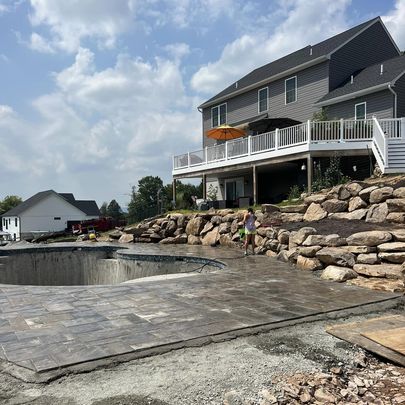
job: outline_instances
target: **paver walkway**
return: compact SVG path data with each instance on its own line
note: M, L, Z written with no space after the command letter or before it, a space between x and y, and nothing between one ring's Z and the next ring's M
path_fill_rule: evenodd
M42 372L71 365L129 353L138 353L156 347L166 348L190 340L257 326L301 319L315 315L362 305L390 300L399 296L320 280L310 273L295 270L291 266L266 257L254 256L243 258L240 252L227 249L182 246L178 247L136 246L132 248L147 253L159 252L183 254L197 253L204 257L217 258L227 264L227 268L216 272L175 279L166 279L108 286L41 287L37 286L0 286L0 358L36 372ZM200 265L189 265L192 270Z

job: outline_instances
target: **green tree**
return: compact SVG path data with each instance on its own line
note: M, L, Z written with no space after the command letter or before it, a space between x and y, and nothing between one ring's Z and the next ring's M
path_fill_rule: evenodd
M131 194L131 200L128 206L128 216L129 222L137 222L148 217L156 215L158 212L158 197L160 201L164 193L162 180L157 176L146 176L139 180L137 187L133 186Z
M103 203L100 208L100 211L101 215L105 217L108 216L107 212L107 208L108 204L107 202L103 202Z
M193 202L192 197L195 196L198 198L202 198L203 190L202 181L198 186L187 183L183 183L180 181L176 181L176 208L181 209L189 209L193 207ZM173 191L172 183L168 183L163 189L162 196L164 200L164 206L168 209L172 209Z
M1 202L0 200L0 215L1 215L20 204L22 201L22 200L19 196L11 195L10 196L6 196Z
M123 216L121 208L117 201L114 198L108 205L106 210L107 216L111 217L115 219L119 219Z

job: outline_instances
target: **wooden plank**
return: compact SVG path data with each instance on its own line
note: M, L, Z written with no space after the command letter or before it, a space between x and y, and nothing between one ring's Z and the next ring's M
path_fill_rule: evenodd
M382 345L364 336L364 334L380 331L387 329L405 328L405 317L401 315L392 315L371 319L366 321L353 323L349 323L337 325L333 325L326 328L327 333L353 344L355 344L367 350L392 361L393 362L405 367L405 355Z
M388 329L372 332L362 333L362 337L363 336L381 345L397 352L405 356L405 327L402 328Z

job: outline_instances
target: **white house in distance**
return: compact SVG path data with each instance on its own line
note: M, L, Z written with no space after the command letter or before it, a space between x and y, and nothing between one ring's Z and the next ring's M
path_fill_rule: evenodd
M9 232L14 240L20 240L37 234L62 231L69 227L70 222L78 222L84 220L95 219L100 217L100 212L95 200L76 200L72 193L58 193L52 190L46 190L38 193L2 215L2 225L3 231Z

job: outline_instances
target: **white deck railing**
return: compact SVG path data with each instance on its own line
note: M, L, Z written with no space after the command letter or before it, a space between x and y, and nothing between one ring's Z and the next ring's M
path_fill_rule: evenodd
M207 147L203 149L179 155L173 157L173 171L223 161L233 160L252 155L252 160L260 159L260 154L282 150L282 154L289 154L296 153L301 145L317 145L318 150L325 144L329 144L328 151L336 143L347 144L347 149L351 149L354 142L369 142L369 146L373 146L379 151L381 160L386 164L387 143L384 139L405 139L405 118L385 119L372 121L375 119L357 120L309 121L305 123L254 136L250 136L226 142L219 145Z

